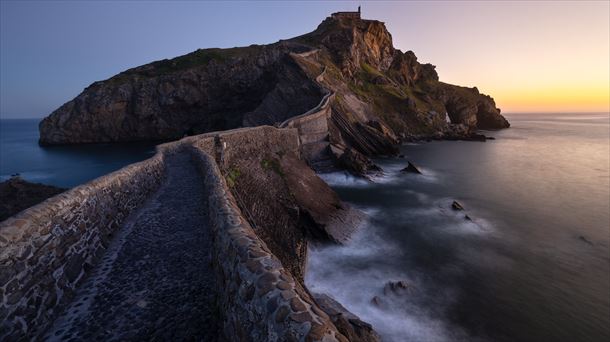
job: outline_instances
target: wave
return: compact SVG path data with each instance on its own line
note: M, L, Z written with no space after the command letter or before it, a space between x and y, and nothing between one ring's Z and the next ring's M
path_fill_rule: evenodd
M349 244L342 246L309 247L307 272L305 282L309 290L315 293L325 293L337 300L350 311L372 325L385 341L455 341L459 340L472 341L472 337L467 334L458 326L450 322L444 313L457 297L456 290L449 286L431 286L425 274L389 266L388 260L400 258L402 245L384 238L378 225L368 221L364 227L358 231ZM393 281L402 281L409 285L405 291L393 292L388 290L387 283Z

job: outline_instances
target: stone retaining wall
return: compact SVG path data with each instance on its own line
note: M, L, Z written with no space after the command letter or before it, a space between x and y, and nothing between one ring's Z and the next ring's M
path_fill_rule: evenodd
M51 324L55 316L72 297L76 288L86 273L103 253L115 232L132 212L142 205L149 196L158 188L164 177L164 159L166 153L171 153L178 145L162 148L153 158L129 166L53 197L0 223L0 340L34 339Z
M348 341L336 329L330 319L313 301L309 295L301 286L282 266L280 262L253 230L241 213L213 157L209 156L209 145L205 144L204 148L193 147L191 150L193 158L204 178L205 189L208 199L209 212L214 239L212 260L217 274L220 312L224 313L223 331L225 340L234 341Z

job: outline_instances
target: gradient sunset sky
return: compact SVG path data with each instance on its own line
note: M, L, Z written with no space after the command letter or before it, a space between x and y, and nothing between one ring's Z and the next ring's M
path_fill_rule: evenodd
M392 34L395 48L414 51L421 62L429 62L435 65L442 81L467 86L477 86L481 92L491 95L504 112L608 112L610 103L610 6L608 1L488 1L452 1L400 2L396 1L354 2L303 1L299 2L193 2L131 1L127 2L23 1L1 1L0 9L0 117L5 118L43 117L78 94L92 82L105 79L123 70L156 60L174 57L205 47L227 47L271 43L312 31L329 13L340 10L354 10L361 4L364 18L384 21Z

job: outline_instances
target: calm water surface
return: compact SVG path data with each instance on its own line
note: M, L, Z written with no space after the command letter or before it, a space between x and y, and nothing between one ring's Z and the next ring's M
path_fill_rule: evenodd
M149 143L137 144L98 144L75 146L39 147L38 142L39 135L38 128L39 119L1 119L0 124L0 181L7 179L13 174L18 173L26 180L64 187L71 187L81 184L118 169L129 164L146 159L154 154L154 145Z
M306 283L312 291L328 293L377 329L387 341L610 341L609 166L609 114L509 115L512 128L487 134L497 137L493 142L436 142L404 146L402 150L407 159L377 159L387 174L370 183L337 173L323 176L345 200L368 213L370 220L346 247L319 247L311 249ZM405 280L411 286L401 294L383 293L384 285L391 280ZM423 175L399 174L408 159L423 169ZM465 212L452 211L450 205L455 198L466 208ZM380 305L371 304L371 299L376 296ZM465 220L465 213L474 221Z

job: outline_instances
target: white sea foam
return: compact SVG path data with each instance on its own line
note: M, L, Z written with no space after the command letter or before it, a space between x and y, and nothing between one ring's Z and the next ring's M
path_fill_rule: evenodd
M305 283L312 292L328 294L366 322L370 323L385 341L469 341L478 340L447 319L446 312L459 299L458 290L451 284L441 284L431 283L427 274L396 265L397 258L403 258L403 246L396 240L388 237L384 227L378 225L379 219L406 223L405 229L421 229L421 236L448 239L458 236L467 238L471 236L484 237L493 230L492 224L471 214L473 221L466 220L465 216L469 211L456 211L451 209L452 198L435 199L426 194L405 188L404 195L416 197L420 205L396 210L383 210L377 207L359 208L369 216L369 220L347 245L337 246L312 247L308 254L308 265ZM484 268L504 265L484 257L485 253L469 248L457 248L456 257L467 262L478 259ZM384 292L384 287L388 281L405 280L409 286L408 292L400 295ZM446 275L464 272L456 263L440 266L438 271ZM378 305L372 302L373 297L377 299Z
M399 255L400 246L394 242L383 239L374 224L369 223L355 235L349 245L339 246L328 246L320 248L311 248L308 254L308 269L305 279L308 288L315 293L325 293L337 300L349 310L371 325L381 334L384 341L445 341L468 340L467 335L458 327L448 322L442 315L437 315L456 297L451 287L446 287L441 290L429 291L419 278L421 275L384 267L384 261ZM389 293L384 293L384 287L388 281L405 280L409 285L409 292L399 296ZM425 303L427 298L433 298L434 306L433 311ZM371 302L377 296L378 305Z
M317 175L323 180L330 186L345 187L364 187L372 185L372 182L364 179L356 177L346 172L334 172L330 173L325 173Z

